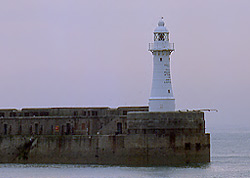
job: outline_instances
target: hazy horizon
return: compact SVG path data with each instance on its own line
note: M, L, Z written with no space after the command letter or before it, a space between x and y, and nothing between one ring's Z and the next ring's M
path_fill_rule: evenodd
M171 71L173 87L177 110L208 108L218 109L219 113L206 113L207 128L244 127L249 127L248 110L250 97L249 92L250 86L249 73L250 60L249 46L250 36L249 9L250 1L244 0L197 1L199 0L181 1L162 0L152 1L133 0L123 1L109 0L105 1L57 0L52 1L44 0L27 0L1 1L0 6L0 18L1 22L0 37L0 57L1 61L0 72L1 77L0 108L11 108L73 106L81 107L96 106L116 107L121 106L147 106L151 88L152 76L152 56L148 49L148 43L153 42L153 31L160 17L164 17L165 24L170 33L170 42L175 43L176 51L171 54Z

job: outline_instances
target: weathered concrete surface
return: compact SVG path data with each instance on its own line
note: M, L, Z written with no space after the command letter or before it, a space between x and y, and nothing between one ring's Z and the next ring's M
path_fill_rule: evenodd
M200 132L204 132L205 126L204 113L200 112L147 112L129 112L127 117L128 129L199 129Z
M34 108L18 110L14 109L0 109L0 135L96 135L97 133L102 134L115 134L117 131L117 123L121 123L122 127L123 133L126 133L127 112L132 111L147 111L149 107L120 107L115 109L107 108Z
M91 164L124 165L136 166L167 165L174 165L190 163L206 163L210 161L210 135L205 133L205 126L204 113L195 111L191 112L146 112L147 108L141 107L137 108L127 107L129 108L107 109L85 108L77 110L77 108L67 109L59 109L45 110L50 114L47 116L40 116L46 112L38 109L27 112L27 109L21 112L22 116L13 117L9 111L1 111L2 115L0 119L0 163L58 163ZM36 112L41 114L38 116L29 116ZM83 113L82 115L74 116L78 113ZM28 117L24 114L30 113ZM73 113L73 117L69 115ZM55 115L58 111L58 116Z
M174 144L169 135L165 135L159 136L151 134L146 135L139 134L135 135L102 136L38 136L36 143L32 145L27 152L27 157L23 157L22 149L19 148L29 141L30 137L24 136L12 136L14 137L4 136L0 136L0 163L57 163L92 164L126 165L134 166L167 165L171 165L202 162L210 162L210 134L202 135L203 134L188 135L190 136L175 135ZM185 148L186 143L190 144L189 148ZM199 148L197 148L197 143L199 143Z

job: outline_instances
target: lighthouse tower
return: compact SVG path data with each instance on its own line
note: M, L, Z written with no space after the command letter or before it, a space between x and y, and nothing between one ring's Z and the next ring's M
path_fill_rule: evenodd
M149 46L149 51L151 51L153 56L153 77L152 84L151 95L149 99L149 112L162 112L175 111L175 99L173 95L172 84L171 86L170 64L170 56L172 51L173 53L174 49L174 45L173 43L169 43L169 32L164 25L166 25L165 24L162 17L158 23L158 25L154 31L154 43L150 43Z

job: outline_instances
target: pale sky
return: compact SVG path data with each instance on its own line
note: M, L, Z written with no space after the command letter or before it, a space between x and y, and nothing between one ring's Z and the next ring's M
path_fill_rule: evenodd
M171 57L171 70L174 93L176 100L176 108L182 110L186 109L213 108L218 109L219 113L206 113L207 129L218 127L222 128L235 126L240 127L250 126L249 116L250 84L250 44L250 0L176 0L128 0L124 1L110 0L94 0L90 1L80 0L13 0L11 1L0 1L0 58L1 62L0 69L1 82L0 95L0 108L48 107L63 106L107 106L111 107L126 106L148 105L152 79L152 56L148 49L148 43L153 42L153 31L159 19L163 16L167 28L170 32L170 41L174 43L176 50Z

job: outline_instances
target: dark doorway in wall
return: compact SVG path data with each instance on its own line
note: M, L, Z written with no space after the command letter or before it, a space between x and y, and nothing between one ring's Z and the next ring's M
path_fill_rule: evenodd
M191 150L191 143L185 143L185 150Z
M117 134L122 134L122 123L118 122L120 123L117 123Z
M36 123L35 126L35 134L38 135L38 123Z
M40 128L39 134L42 135L43 133L43 125L41 125Z
M22 133L22 125L19 126L18 134L21 135Z
M1 112L0 113L0 117L5 117L5 113Z
M55 134L54 133L54 127L55 126L51 125L51 135Z
M9 135L11 135L12 130L12 126L10 124L9 129Z
M74 111L74 116L77 116L78 115L78 111Z
M175 149L175 142L176 138L175 137L175 133L174 132L170 132L170 141L169 139L171 148Z
M200 143L196 143L196 151L199 151L201 148L201 144Z
M6 124L4 124L4 135L7 135L8 129L8 125Z
M30 125L30 130L29 128L30 132L30 135L34 134L33 133L32 125Z
M65 126L63 125L62 124L61 135L64 135L65 134L65 130L64 132L65 129Z
M49 112L40 112L40 116L49 116Z
M127 115L127 111L125 110L123 110L123 115Z
M16 117L18 115L14 112L10 112L9 116L10 114L10 117Z
M67 123L66 128L66 135L72 134L71 133L71 124L69 123Z

